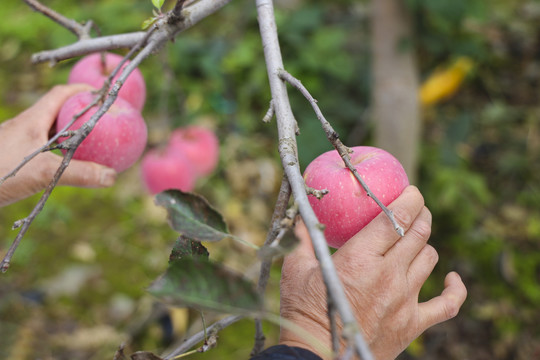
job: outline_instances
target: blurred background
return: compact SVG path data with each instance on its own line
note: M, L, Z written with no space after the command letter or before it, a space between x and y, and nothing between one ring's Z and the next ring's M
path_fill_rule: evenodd
M275 7L285 68L304 83L347 145L378 145L391 138L379 126L383 121L410 122L413 133L406 136L405 148L411 152L410 175L423 194L434 218L431 241L441 258L420 296L425 300L440 293L446 272L458 270L468 287L469 297L457 318L428 330L401 355L399 359L540 359L540 126L540 1L408 0L390 22L367 1L336 0L332 1L278 0ZM197 312L164 307L144 291L151 281L164 271L176 234L167 225L165 214L142 187L138 164L120 175L114 188L99 190L57 188L18 249L8 273L0 275L0 357L8 359L111 359L120 343L126 343L126 353L145 349L160 354L184 336L202 328ZM140 67L147 81L148 97L143 114L149 128L149 148L165 142L171 129L198 122L215 129L220 141L220 163L215 173L197 184L197 192L203 194L225 217L233 233L257 244L263 243L282 174L277 150L275 122L263 124L270 97L253 1L235 0L216 14L187 31ZM73 35L20 2L3 2L0 29L0 121L7 120L32 104L53 85L65 83L74 59L53 66L30 64L31 54L75 42ZM141 30L141 23L152 15L151 1L91 0L50 0L43 3L77 21L93 20L105 35ZM291 103L302 132L298 139L302 167L323 151L331 149L309 104L297 92L290 90ZM381 110L380 96L392 94L377 75L386 66L376 46L384 47L385 35L399 39L394 67L404 70L409 98L402 109L398 97L391 116ZM247 358L253 343L253 321L244 320L221 332L216 350L189 358L232 359ZM209 245L210 256L255 279L258 270L253 251L228 241ZM36 196L0 209L0 254L4 254L17 233L10 226L28 214L38 200ZM280 262L276 260L266 298L268 308L278 312ZM268 346L277 342L278 327L265 322ZM218 314L207 314L207 322L217 318Z

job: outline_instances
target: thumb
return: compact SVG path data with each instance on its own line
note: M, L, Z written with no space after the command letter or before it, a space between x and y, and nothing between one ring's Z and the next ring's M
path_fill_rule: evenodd
M450 272L445 279L445 287L441 295L419 305L420 325L422 331L436 324L450 319L456 316L465 300L467 295L467 290L459 275L455 272Z
M59 185L63 185L72 186L93 188L108 187L112 186L115 182L117 174L115 170L93 162L78 160L72 160L59 181Z

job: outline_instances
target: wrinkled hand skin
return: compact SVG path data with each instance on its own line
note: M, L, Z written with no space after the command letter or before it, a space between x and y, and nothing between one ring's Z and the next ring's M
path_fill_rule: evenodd
M406 232L404 238L399 238L388 219L382 213L332 255L334 263L365 338L375 358L379 360L394 359L416 338L428 328L456 316L467 295L466 287L457 273L451 272L446 277L443 291L440 295L420 304L418 298L420 290L438 261L438 255L435 249L427 243L431 230L431 214L424 204L423 197L415 186L409 186L389 207L394 213L396 219ZM310 332L326 346L331 349L329 322L326 309L326 291L306 227L300 221L295 229L296 236L302 241L296 250L285 258L281 282L281 316ZM280 343L309 349L326 359L327 355L315 349L311 343L301 336L282 327Z
M89 86L80 84L74 85L61 85L53 88L32 106L14 118L0 124L0 177L4 176L14 169L24 158L45 144L48 140L50 131L55 121L60 108L67 99L78 92L92 90ZM4 206L30 196L46 188L61 163L62 157L49 152L40 154L23 167L16 176L10 178L0 186L0 206ZM114 170L95 163L82 161L72 160L60 180L58 185L64 185L84 187L105 187L113 185L117 174Z

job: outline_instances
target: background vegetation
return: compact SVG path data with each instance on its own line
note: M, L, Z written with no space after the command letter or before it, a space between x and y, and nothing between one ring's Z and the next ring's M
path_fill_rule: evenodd
M402 359L531 359L540 357L540 90L540 2L524 1L406 0L413 12L419 68L423 80L436 69L447 69L460 55L471 58L475 66L454 96L422 109L423 125L419 186L435 218L431 242L440 253L440 261L421 295L426 298L441 292L443 274L456 269L463 277L470 294L458 318L429 330L402 355ZM145 293L145 287L166 268L168 256L177 235L167 226L165 214L142 189L137 166L122 174L113 189L97 190L57 188L16 254L11 269L0 277L0 357L11 359L111 359L118 345L126 340L129 351L147 350L159 353L186 334L201 329L199 316L184 309L167 309ZM163 142L169 129L200 121L216 129L221 143L220 166L212 177L198 184L197 191L207 197L225 216L233 233L256 243L262 243L281 176L274 125L261 123L270 97L253 1L235 0L222 11L188 31L142 66L150 95L143 113L150 129L150 146ZM294 1L276 1L281 44L287 70L304 82L347 145L372 144L370 101L369 4L365 1ZM72 43L74 36L19 2L3 2L0 30L0 121L8 119L30 105L54 84L64 83L74 60L63 62L52 68L47 65L30 65L31 53ZM89 0L85 1L51 0L46 4L78 21L93 19L105 34L136 31L151 12L151 1ZM289 92L301 130L299 143L302 166L329 147L309 105L294 91ZM193 358L246 359L252 346L253 325L245 320L221 333L218 348ZM251 277L258 271L250 256L232 242L209 245L210 255ZM15 235L11 223L25 216L37 200L33 197L0 210L0 253L6 250ZM277 311L280 262L275 264L267 297L268 307ZM278 328L267 323L268 344L276 343Z

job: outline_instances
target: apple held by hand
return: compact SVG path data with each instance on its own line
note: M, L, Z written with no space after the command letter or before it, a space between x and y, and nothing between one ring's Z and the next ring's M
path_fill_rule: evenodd
M100 53L94 53L83 58L76 63L71 70L68 80L68 84L77 83L86 83L98 89L102 87L108 77L120 62L122 61L123 57L117 54L109 53L105 53L105 64L102 63L102 58ZM131 103L133 107L140 111L143 109L146 98L146 87L144 79L140 70L136 68L128 77L117 95ZM111 87L119 76L121 72L120 70L117 75L112 80ZM130 62L128 60L122 69Z
M217 137L213 131L201 126L193 125L186 127L177 129L172 133L169 144L169 151L182 154L190 160L193 165L194 170L198 176L204 176L208 175L215 169L218 162L219 154L219 143Z
M156 194L165 190L172 189L178 189L187 192L193 190L196 180L196 174L190 161L184 156L180 154L172 154L166 150L161 152L157 150L150 150L145 154L141 163L141 173L142 179L146 187L151 194Z
M113 168L118 172L124 171L135 163L143 153L147 139L147 127L140 113L128 102L118 97L113 105L102 117L87 137L80 145L75 152L73 158L76 159L96 162ZM61 108L57 120L57 132L63 129L72 119L74 115L78 113L94 100L95 95L90 92L81 92L68 99ZM94 106L75 121L69 130L78 130L99 108ZM59 138L58 143L64 142L67 138Z
M381 208L368 196L352 173L346 166L337 151L333 150L322 154L311 162L304 171L304 178L307 186L319 190L328 189L328 194L324 195L320 200L313 196L309 196L309 201L320 223L325 225L325 236L330 247L338 248L358 232L381 212ZM409 183L407 176L402 166L397 159L387 152L379 148L364 146L352 147L351 162L374 195L386 206L398 197Z

